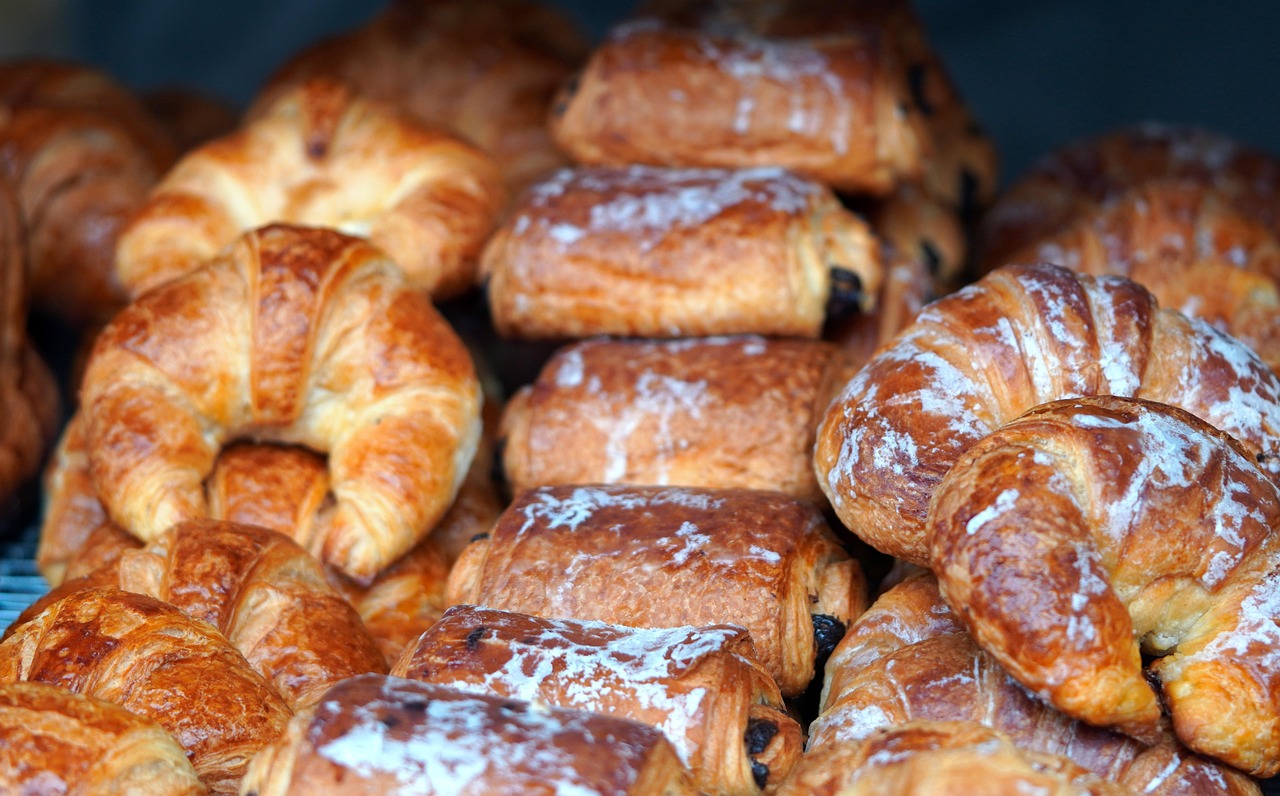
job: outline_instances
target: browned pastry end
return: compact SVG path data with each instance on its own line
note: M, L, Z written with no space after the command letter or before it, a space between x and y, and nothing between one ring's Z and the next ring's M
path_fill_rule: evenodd
M578 162L606 165L633 163L683 167L721 167L784 166L846 191L883 194L902 180L923 176L923 162L931 147L923 117L911 106L905 75L884 38L874 31L836 30L820 35L772 35L738 19L721 19L709 29L645 17L615 27L581 73L557 98L550 125L556 142Z
M983 218L979 244L981 265L987 270L1009 262L1009 255L1053 234L1098 205L1147 182L1168 179L1192 181L1216 189L1247 214L1280 235L1280 167L1280 159L1212 131L1191 127L1149 123L1118 129L1099 136L1073 142L1045 157L1004 192Z
M372 241L403 269L410 284L438 299L463 292L473 285L477 258L505 197L495 165L482 153L442 133L418 125L392 107L359 97L341 84L313 80L285 94L246 126L189 152L166 174L120 235L116 251L117 274L133 296L193 271L251 229L277 222L333 228Z
M274 690L213 627L151 597L112 589L90 589L70 594L15 630L0 646L0 682L37 681L106 700L154 721L173 734L185 750L202 782L213 793L234 793L251 757L286 729L291 712Z
M977 641L1017 680L1070 716L1150 740L1165 708L1178 737L1187 747L1264 778L1280 771L1280 608L1280 490L1236 441L1180 409L1147 401L1101 396L1054 402L1032 410L975 445L960 458L938 487L929 516L931 562L944 597ZM1156 658L1146 676L1143 653Z
M145 108L164 128L181 152L187 152L209 141L227 134L234 130L240 121L238 112L222 100L193 87L172 85L148 91L141 99Z
M1280 242L1276 232L1238 208L1217 190L1192 181L1150 181L1080 213L1077 219L1021 251L1009 255L1009 262L1053 262L1083 273L1122 275L1148 287L1161 305L1201 319L1251 346L1273 370L1280 369Z
M669 337L746 333L816 338L832 301L869 310L881 280L880 250L865 223L844 208L826 186L773 167L742 170L631 168L565 168L530 187L486 246L481 267L496 328L502 335L526 338L582 337L597 334Z
M406 283L397 267L368 243L330 230L276 225L252 232L208 266L145 294L116 317L99 336L80 392L92 478L112 520L147 541L178 521L210 516L203 484L222 446L243 437L292 443L327 453L334 508L303 545L329 564L364 582L422 540L452 502L474 455L480 431L480 393L471 359L457 336L424 296Z
M865 582L859 565L840 547L815 507L786 495L752 490L604 485L564 486L537 488L521 494L503 514L488 537L473 541L450 573L447 593L450 604L467 603L538 616L594 620L636 627L663 627L733 623L748 628L760 661L788 696L802 693L814 675L815 659L832 648L848 623L865 608Z
M126 294L114 271L113 258L117 235L176 156L173 142L134 95L103 73L78 65L40 60L18 60L0 66L0 171L16 191L29 235L32 298L37 307L77 325L104 321L126 301Z
M254 758L240 791L265 796L288 796L387 793L407 790L426 796L460 793L597 793L679 796L696 792L672 747L658 731L639 723L603 715L481 695L393 677L366 675L335 685L315 707L297 715L283 735Z
M771 340L753 335L661 342L596 339L571 345L556 353L533 384L522 388L507 406L501 427L504 471L514 493L549 484L621 483L774 490L815 502L824 500L810 465L816 427L828 402L852 374L837 345L817 341Z
M0 179L0 503L4 502L37 474L45 454L55 438L60 420L60 399L54 377L27 339L28 295L27 264L24 231L15 197L4 182Z
M206 791L176 739L158 724L105 701L39 682L0 683L0 791L13 794L65 794L69 796L89 796L93 794L129 794L137 796L204 796Z
M923 526L931 494L956 459L977 441L1033 406L1060 398L1102 394L1134 396L1176 405L1236 437L1274 479L1280 480L1280 380L1243 344L1175 311L1158 309L1150 293L1136 283L1117 277L1089 277L1051 265L1006 267L928 306L892 343L884 348L850 381L829 408L818 433L814 464L818 479L841 520L860 537L882 551L924 565L929 561Z
M567 18L552 7L519 0L396 0L365 26L302 51L272 77L254 105L261 108L283 92L313 77L327 77L345 82L369 97L394 104L425 125L446 129L479 147L495 159L508 185L514 191L568 162L552 141L545 119L554 92L586 55L586 44Z
M946 607L933 576L921 570L887 591L852 625L827 662L821 713L809 728L809 752L826 746L862 740L881 730L921 720L974 721L1004 733L1018 746L1037 752L1064 756L1101 777L1143 793L1170 796L1260 795L1258 783L1231 767L1188 752L1162 727L1158 742L1150 747L1126 736L1071 719L1032 695L974 643L956 616Z
M754 794L780 780L800 756L803 742L800 726L785 713L781 694L772 678L755 660L750 637L742 627L724 626L639 629L598 622L543 618L467 605L454 606L403 655L391 674L468 691L596 712L638 721L661 730L693 774L694 784L705 793Z
M1138 792L1100 778L1066 758L1022 749L1002 733L972 722L920 721L875 733L861 743L835 743L805 755L776 793L780 796L892 796L909 793L921 796L968 796L979 793L994 796L1024 796L1029 793L1051 796L1134 796Z
M886 269L874 310L849 316L829 325L824 332L824 338L840 347L849 366L855 374L883 346L890 342L904 329L911 324L934 295L930 273L926 264L921 260L905 255L894 247L886 246L884 250Z

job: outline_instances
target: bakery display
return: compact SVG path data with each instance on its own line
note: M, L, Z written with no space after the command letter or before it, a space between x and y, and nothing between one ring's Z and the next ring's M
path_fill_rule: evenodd
M369 240L402 267L410 284L439 298L462 293L473 285L477 257L504 198L497 168L483 153L436 130L421 127L391 106L360 97L342 84L316 79L284 94L241 128L185 154L152 190L120 235L115 252L117 275L133 297L198 268L249 230L274 223L329 227Z
M272 796L291 794L389 793L408 788L423 794L474 793L572 793L660 794L667 796L697 793L670 745L657 730L636 722L504 698L483 696L394 677L367 675L337 684L314 708L296 715L283 735L254 758L241 792Z
M929 563L924 523L929 501L939 482L962 452L1029 408L1059 398L1104 394L1131 396L1177 405L1236 437L1274 480L1280 471L1280 380L1242 343L1173 311L1158 308L1148 290L1121 278L1084 276L1053 265L1006 267L930 305L852 379L830 407L818 432L815 460L819 481L843 523L885 553L920 564Z
M597 622L541 618L461 604L453 607L402 656L391 671L393 675L468 691L602 713L641 722L661 730L691 773L700 792L753 794L780 781L799 756L803 741L799 725L786 713L776 683L755 660L750 638L742 627L723 626L640 629Z
M535 382L520 389L508 404L499 429L505 476L514 493L549 484L621 483L772 490L816 502L823 499L809 461L816 427L827 402L852 374L841 349L827 342L771 339L752 335L671 341L591 340L565 346L550 359ZM574 449L574 457L560 456L559 451Z
M804 337L818 337L831 301L869 309L881 280L880 251L868 227L821 184L773 167L750 169L665 169L634 165L624 168L581 168L560 170L529 187L484 249L482 267L494 324L500 334L529 338L581 337L600 334L670 337L747 333Z
M177 521L208 516L209 509L201 481L211 471L221 446L244 436L302 444L327 454L334 502L331 515L303 545L342 572L365 582L423 538L452 502L474 455L480 431L478 382L467 350L424 295L412 288L392 262L366 242L329 230L278 225L252 232L207 266L141 297L118 315L99 335L80 394L91 473L110 518L147 542Z
M451 604L465 603L547 617L595 620L636 627L662 627L732 623L748 628L760 662L789 697L802 693L815 674L815 662L833 647L849 621L865 607L865 583L859 564L840 547L816 507L783 494L753 490L615 485L561 486L530 489L514 499L489 534L473 541L451 571L446 595Z

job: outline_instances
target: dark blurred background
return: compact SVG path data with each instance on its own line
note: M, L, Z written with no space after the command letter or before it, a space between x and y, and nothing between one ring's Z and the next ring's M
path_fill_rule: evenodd
M1037 157L1063 142L1126 123L1154 120L1202 125L1280 153L1280 3L1239 0L1212 4L1182 0L1064 0L1040 3L1023 0L915 0L935 43L975 110L1000 146L1007 181ZM220 0L0 0L0 56L30 53L67 55L102 67L139 90L173 83L193 85L241 105L284 58L317 38L358 25L381 8L377 0ZM568 12L593 39L629 11L631 3L548 0Z

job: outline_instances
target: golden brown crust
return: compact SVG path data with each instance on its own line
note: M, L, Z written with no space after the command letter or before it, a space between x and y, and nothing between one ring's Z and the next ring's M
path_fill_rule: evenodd
M171 794L175 796L204 796L206 791L176 740L158 724L127 711L111 703L41 683L15 682L0 684L0 789L7 793L55 793L79 796L94 794Z
M1144 123L1068 144L1036 164L1003 194L984 217L980 237L980 262L987 270L1009 262L1009 255L1054 233L1096 205L1149 181L1167 179L1188 180L1212 187L1231 199L1241 210L1274 231L1280 232L1280 195L1271 188L1280 180L1280 159L1203 128Z
M268 83L254 105L259 109L284 91L313 77L326 77L346 82L368 97L395 104L424 125L449 130L493 156L512 192L567 162L551 140L545 118L556 88L585 56L586 47L580 35L555 8L517 0L398 0L362 28L313 46L290 60Z
M814 506L781 494L749 490L597 485L545 487L524 492L502 515L488 538L474 541L450 572L448 600L541 616L596 620L636 627L661 627L734 623L748 628L760 660L787 696L802 692L813 676L817 646L813 615L827 616L843 629L865 606L865 584L860 568L839 546Z
M803 741L799 725L783 713L782 696L772 678L755 660L750 638L744 628L731 626L645 630L596 622L543 619L522 614L461 605L453 607L396 662L391 674L477 693L542 702L559 707L586 710L639 721L662 730L693 774L695 786L708 793L756 793L767 784L777 784L799 757Z
M850 375L839 348L829 343L744 336L665 342L595 340L569 345L547 362L536 382L517 393L506 409L502 421L504 471L514 493L549 484L621 483L775 490L818 503L823 499L809 464L816 426L828 401Z
M104 74L84 67L50 61L24 60L0 65L0 154L4 175L14 187L28 228L32 299L39 308L79 325L107 319L127 298L114 270L113 257L117 235L176 156L169 137L135 97Z
M864 540L886 553L924 565L928 560L923 524L930 495L960 453L995 429L1035 405L1063 397L1102 394L1131 395L1180 406L1238 438L1274 478L1280 478L1280 382L1243 344L1176 312L1158 309L1147 290L1122 278L1081 276L1055 266L1009 266L929 306L893 343L880 351L855 377L832 404L819 430L814 462L819 480L841 520Z
M1280 576L1280 490L1233 439L1181 410L1152 402L1101 396L1061 401L1038 407L970 448L942 481L930 510L931 561L944 597L977 641L1018 680L1069 715L1146 739L1153 738L1164 703L1179 739L1190 748L1262 777L1280 771L1280 679L1275 666L1280 647L1273 613ZM1164 698L1157 697L1143 670L1142 652L1158 657L1150 668Z
M898 181L923 176L923 159L931 147L923 118L910 102L905 72L879 31L852 27L828 28L819 36L810 31L773 31L768 24L736 14L714 14L707 20L640 18L615 27L576 80L558 97L551 124L556 141L579 162L609 165L640 163L669 166L730 167L781 165L843 190L885 194Z
M502 335L530 338L582 337L597 334L667 337L746 333L814 337L819 334L833 290L832 269L841 269L843 280L860 286L845 298L869 307L882 278L879 249L866 225L841 205L827 188L779 169L663 169L633 166L626 168L581 168L560 170L530 188L485 248L482 264L495 326Z
M966 229L957 211L934 198L914 184L902 184L894 192L869 206L868 213L872 228L879 237L895 249L897 257L888 259L907 259L921 263L926 269L930 293L935 296L945 295L960 286L968 259L968 243Z
M1064 757L1021 749L1001 733L973 722L920 721L874 734L862 743L833 744L804 756L787 781L775 792L782 796L893 796L900 794L964 796L977 793L1010 796L1033 793L1057 796L1133 796L1135 791L1100 778Z
M809 750L862 739L882 729L920 720L975 721L1004 733L1016 744L1032 751L1065 756L1099 776L1145 793L1258 796L1258 784L1229 766L1190 753L1162 729L1159 742L1149 747L1120 734L1073 720L1036 698L1007 674L991 656L980 650L942 599L933 575L919 571L882 595L851 627L827 663L821 714L809 727Z
M304 545L324 561L365 582L423 538L451 503L472 459L479 434L479 389L468 352L426 297L404 283L397 267L365 242L328 230L275 226L249 233L215 263L144 295L114 319L99 336L81 394L93 482L114 521L144 539L152 539L176 521L209 516L202 483L223 444L245 436L300 444L329 454L328 464L335 501L332 515Z
M39 681L112 702L158 723L174 735L187 753L203 783L213 793L234 793L252 754L282 733L292 713L271 687L215 629L152 597L109 589L92 589L73 593L50 606L0 644L0 681Z
M399 678L372 675L353 678L336 685L315 708L297 715L283 736L254 759L241 790L263 796L384 793L407 787L420 794L589 792L675 796L696 793L672 748L658 731L644 725L607 716L473 694Z
M1081 212L1075 220L1023 250L1009 255L1008 262L1053 262L1083 273L1124 275L1150 289L1160 305L1202 319L1251 346L1273 370L1280 369L1280 242L1272 230L1240 209L1216 189L1193 181L1151 181Z
M344 85L314 80L286 93L243 128L188 153L166 174L120 236L115 255L119 277L134 296L194 270L250 229L275 222L335 228L367 239L387 253L404 270L411 285L438 298L461 293L473 284L477 257L504 198L495 165L484 154L444 134L419 126L391 107L353 95Z

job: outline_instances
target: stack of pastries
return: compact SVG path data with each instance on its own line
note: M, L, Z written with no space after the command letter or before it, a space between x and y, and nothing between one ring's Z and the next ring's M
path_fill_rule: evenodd
M590 51L562 18L523 0L396 0L369 24L289 58L234 127L173 133L107 78L61 64L14 64L0 147L63 102L84 122L113 112L113 136L65 137L64 152L106 146L75 191L31 189L72 155L33 155L0 185L0 403L5 421L0 498L34 472L57 431L51 379L24 339L28 289L54 241L83 256L102 301L37 295L38 307L95 330L66 423L46 465L37 563L52 588L4 631L0 655L0 791L47 793L578 793L643 794L1066 793L1249 794L1280 770L1280 348L1273 348L1280 311L1280 161L1204 131L1146 125L1063 148L997 198L995 156L905 0L652 0ZM489 364L533 340L551 352L529 380L494 379Z

